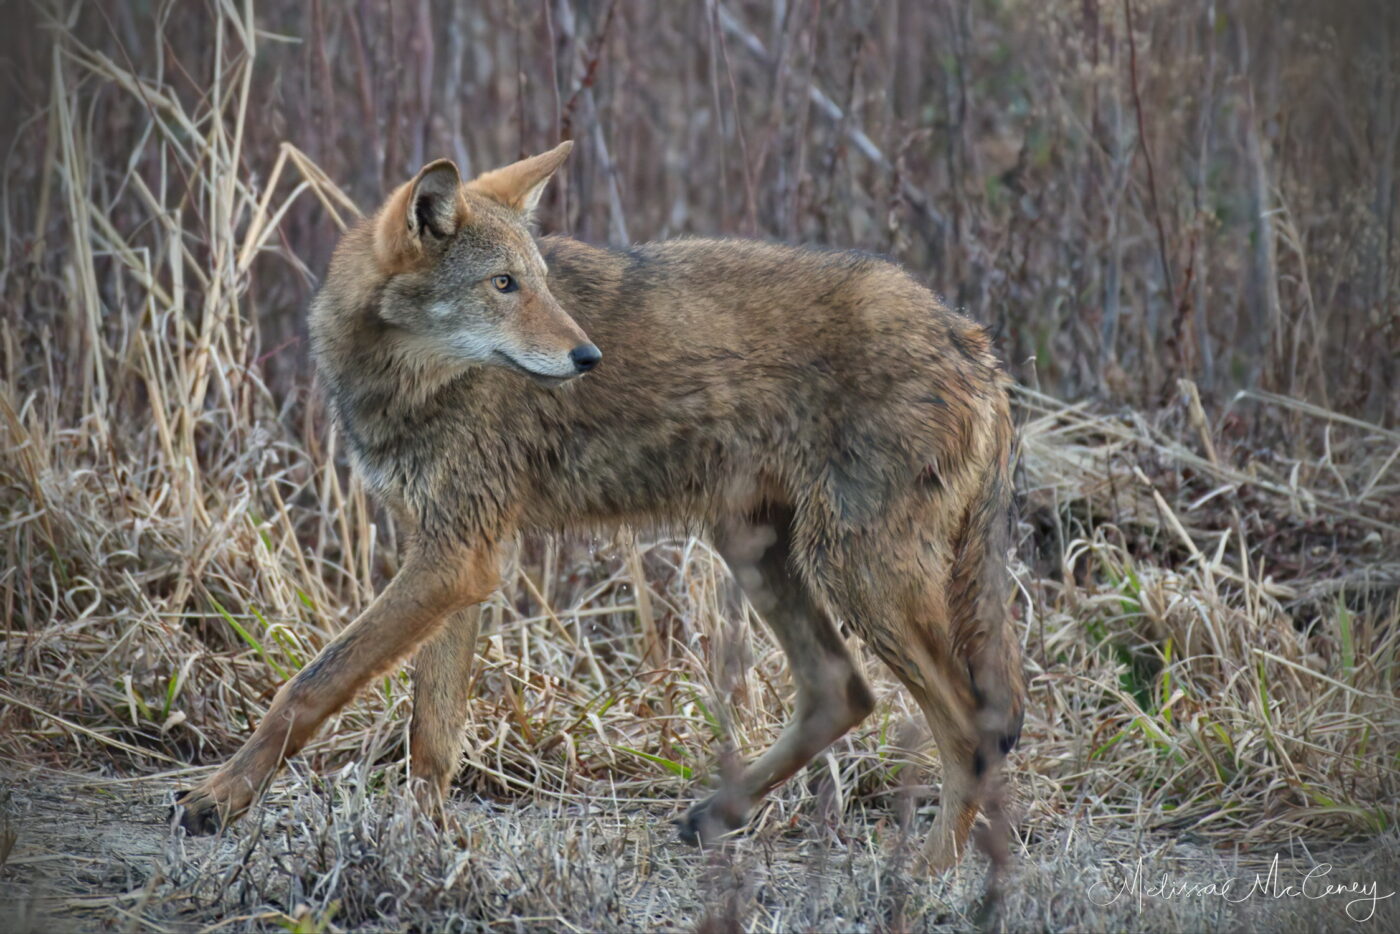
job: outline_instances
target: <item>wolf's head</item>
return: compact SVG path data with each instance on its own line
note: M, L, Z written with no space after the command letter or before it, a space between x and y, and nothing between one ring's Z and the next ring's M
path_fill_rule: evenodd
M546 281L548 271L528 228L530 217L548 181L568 155L573 144L566 141L554 149L463 182L451 160L432 161L390 196L372 221L373 259L383 284L376 310L387 327L386 340L397 343L396 351L422 366L455 368L470 365L494 365L519 371L546 385L555 385L594 368L602 355L551 294Z

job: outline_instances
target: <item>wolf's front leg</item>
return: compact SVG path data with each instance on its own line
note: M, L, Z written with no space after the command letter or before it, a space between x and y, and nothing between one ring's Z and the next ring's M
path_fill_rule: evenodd
M241 749L212 776L177 801L182 826L192 833L208 833L242 813L285 758L300 750L323 721L350 700L362 686L389 669L439 628L448 614L487 599L499 582L499 570L495 548L415 549L394 580L352 624L321 650L317 657L280 689L264 719Z
M470 680L479 628L481 607L472 606L452 614L445 625L420 647L413 661L414 692L410 736L409 771L420 803L435 817L439 815L449 785L457 769L462 748L463 730L470 701Z

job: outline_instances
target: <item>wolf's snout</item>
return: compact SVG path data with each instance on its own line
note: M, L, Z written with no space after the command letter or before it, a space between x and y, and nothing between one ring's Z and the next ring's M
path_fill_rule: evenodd
M592 342L582 344L574 348L569 354L570 358L577 370L581 373L588 372L600 362L602 355L599 349Z

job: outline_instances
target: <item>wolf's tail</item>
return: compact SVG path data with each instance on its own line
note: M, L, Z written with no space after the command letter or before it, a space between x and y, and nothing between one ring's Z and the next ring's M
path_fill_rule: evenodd
M1025 690L1020 641L1010 615L1011 582L1006 562L1011 530L1011 471L1015 435L1008 408L1003 403L995 421L991 454L974 500L969 505L954 547L949 593L953 638L958 658L965 664L974 704L972 725L976 747L972 766L978 785L978 803L989 824L977 831L977 844L991 859L992 871L988 881L988 901L995 899L1000 872L1009 860L1007 844L1010 832L1003 808L1004 793L1000 765L1019 739L1024 715Z

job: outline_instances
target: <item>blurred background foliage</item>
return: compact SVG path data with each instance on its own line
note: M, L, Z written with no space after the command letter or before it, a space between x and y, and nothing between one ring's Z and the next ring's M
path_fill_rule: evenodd
M282 141L292 142L367 211L424 162L446 154L474 173L572 137L581 143L542 211L542 228L614 244L677 235L746 235L860 248L892 255L954 305L994 328L1017 376L1065 397L1102 396L1150 409L1175 393L1177 377L1195 379L1209 406L1243 386L1263 387L1392 425L1400 408L1400 245L1395 234L1400 98L1397 82L1397 5L1389 2L1091 0L839 3L803 0L654 3L649 0L314 1L259 3L257 57L241 159L252 177L266 174ZM62 14L78 37L190 103L209 93L216 65L216 21L201 3L80 3ZM339 232L318 202L295 203L281 226L281 242L299 261L268 255L253 266L261 355L302 333L302 310ZM5 244L11 264L25 253L46 158L44 123L16 124L7 149L10 212L22 221ZM9 105L22 118L49 103L52 30L7 30ZM106 92L82 116L92 144L125 152L147 128L138 98ZM303 372L304 347L265 360L273 384L284 389ZM113 191L140 165L112 159L97 166L91 184ZM195 195L181 205L193 223L214 223Z

